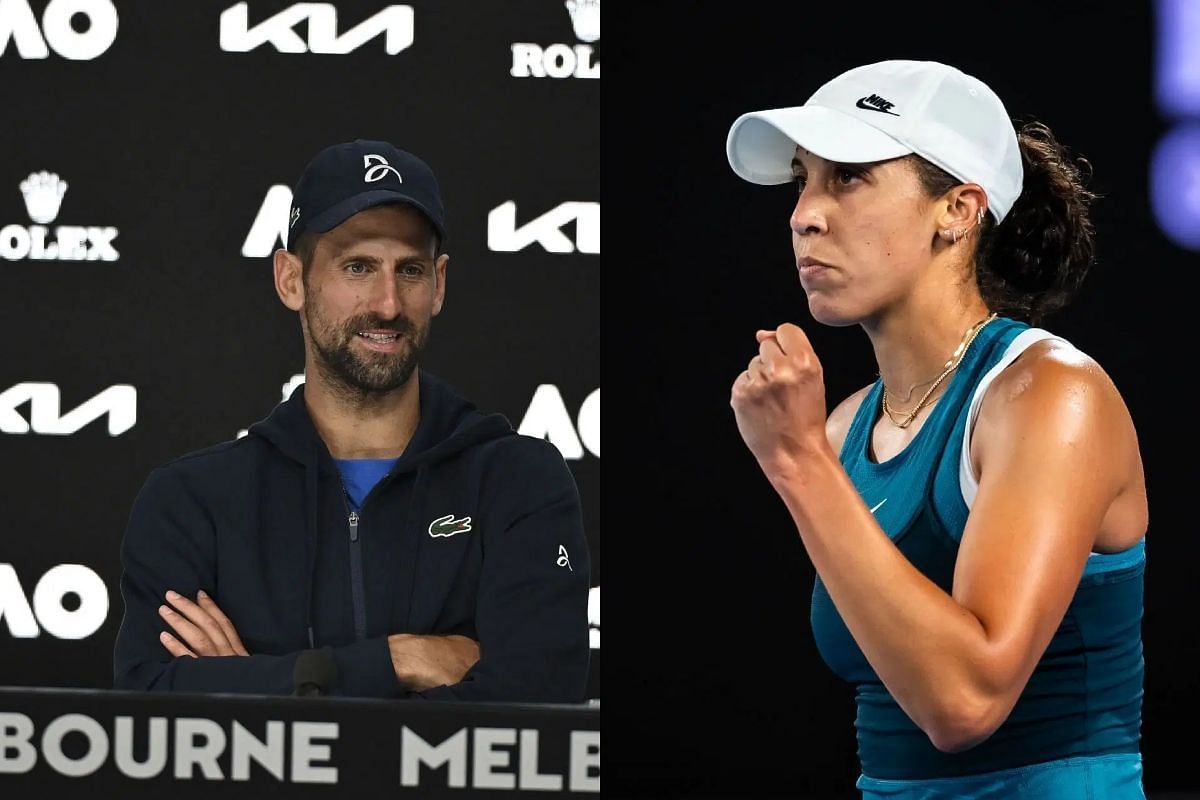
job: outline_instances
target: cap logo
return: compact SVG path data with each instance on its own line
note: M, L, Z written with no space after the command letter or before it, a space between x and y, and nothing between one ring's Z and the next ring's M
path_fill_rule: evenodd
M363 156L365 173L364 182L375 182L383 179L388 171L391 171L396 177L398 181L402 182L402 178L394 168L388 164L387 160L383 156L372 154L368 154Z
M870 95L859 99L856 103L857 108L885 113L896 116L901 116L894 112L890 111L894 104L875 94Z
M300 215L300 210L297 206L291 209L289 228L293 228Z

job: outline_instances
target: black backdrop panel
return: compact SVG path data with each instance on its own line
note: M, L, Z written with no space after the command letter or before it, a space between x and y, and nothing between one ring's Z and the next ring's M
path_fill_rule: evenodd
M582 494L593 567L592 585L599 587L599 3L578 3L575 16L560 2L277 2L110 2L103 0L0 2L0 73L4 123L0 130L0 325L0 442L5 478L0 559L0 683L110 687L111 647L120 618L118 547L133 497L150 469L178 455L227 439L268 414L304 363L298 320L274 296L269 259L286 221L291 185L308 159L327 144L358 138L385 139L422 156L437 173L447 205L449 268L446 307L434 324L424 366L455 384L484 409L504 412L522 431L554 440L568 459ZM590 696L599 697L599 650L595 648ZM599 643L596 587L593 642ZM51 571L66 563L87 569Z

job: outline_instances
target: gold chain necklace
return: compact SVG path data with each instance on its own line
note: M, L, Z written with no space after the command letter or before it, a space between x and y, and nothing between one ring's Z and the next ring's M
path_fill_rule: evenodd
M885 385L882 394L882 408L892 422L901 428L907 428L930 399L933 393L949 374L957 368L972 342L987 324L997 317L997 313L993 312L989 316L972 326L966 333L951 357L946 363L942 373L937 377L918 403L902 420L898 420L888 404L888 393Z

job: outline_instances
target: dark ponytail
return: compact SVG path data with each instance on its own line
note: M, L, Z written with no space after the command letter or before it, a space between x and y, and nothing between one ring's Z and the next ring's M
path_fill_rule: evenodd
M1090 173L1090 165L1084 158L1073 158L1043 123L1028 122L1017 131L1024 172L1023 190L1001 224L997 225L990 214L985 216L975 257L976 279L982 298L990 310L1034 324L1067 304L1081 285L1094 259L1094 229L1089 217L1089 207L1098 196L1083 186ZM935 198L963 182L922 159L915 158L916 171L926 191Z

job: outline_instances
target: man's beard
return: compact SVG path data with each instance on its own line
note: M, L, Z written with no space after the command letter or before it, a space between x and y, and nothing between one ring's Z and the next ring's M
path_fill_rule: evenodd
M309 336L314 349L316 367L335 390L342 389L355 398L364 399L367 395L388 393L404 385L410 378L417 365L426 341L428 326L417 329L410 320L402 316L386 321L374 315L368 314L352 318L337 329L327 328L318 315L306 308ZM400 341L409 345L396 354L378 353L353 347L359 332L368 330L379 332L386 331L400 333Z

